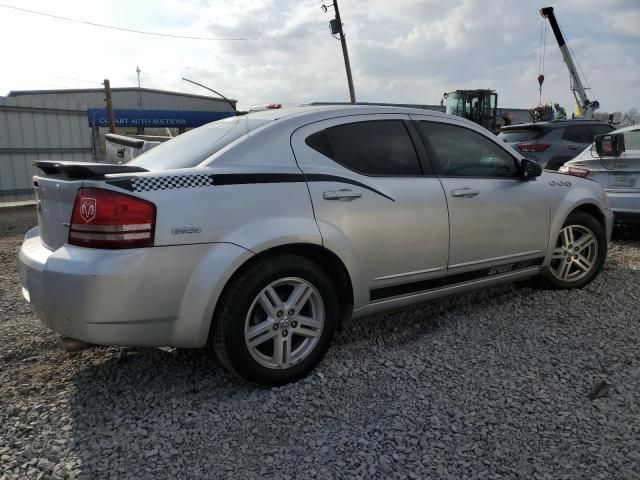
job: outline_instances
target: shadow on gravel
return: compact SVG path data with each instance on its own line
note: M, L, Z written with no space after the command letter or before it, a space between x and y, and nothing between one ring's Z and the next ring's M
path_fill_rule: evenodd
M500 297L514 290L509 285L474 294L439 301L395 314L366 318L350 322L342 327L323 365L307 378L295 384L269 390L246 384L226 372L209 350L143 349L108 349L98 348L84 353L102 359L108 351L114 352L112 358L79 371L73 378L74 390L70 398L73 438L72 449L82 461L81 471L90 479L118 472L136 478L179 478L178 473L188 469L191 478L224 478L223 471L217 471L219 462L243 452L225 452L231 438L245 445L258 444L262 450L281 450L288 442L295 449L296 425L283 426L282 402L297 400L308 405L325 395L318 383L324 384L326 377L337 376L352 367L339 361L346 348L356 357L371 356L372 343L386 350L400 348L446 326L439 319L442 314L470 304L488 301L501 302ZM343 420L331 412L318 411L311 416L320 423L335 423L337 431L344 427ZM379 396L376 382L364 383L369 393L361 393L365 399ZM204 471L193 470L194 465L203 465ZM253 463L261 464L264 459L254 458ZM291 439L281 439L284 430ZM278 433L268 434L274 428ZM300 424L299 429L309 428Z
M235 398L249 396L256 388L239 382L225 372L208 350L139 349L122 349L120 354L105 362L79 371L73 379L74 389L70 401L73 435L73 448L82 462L81 470L87 479L125 473L135 478L171 478L165 470L168 463L179 470L184 462L201 462L197 455L191 458L182 449L193 435L215 436L216 428L215 421L230 415L227 404ZM207 456L207 451L200 451L201 456ZM204 441L202 448L210 448Z
M616 224L613 230L612 241L640 241L640 224Z
M82 478L231 478L280 478L280 461L296 479L295 468L302 463L319 468L317 461L337 465L341 472L349 457L334 457L336 445L348 452L366 452L372 439L395 452L420 451L430 461L457 452L456 441L473 451L478 463L486 455L494 455L493 463L506 463L514 437L527 446L534 440L524 436L532 422L523 412L536 408L536 426L545 420L544 431L555 432L555 420L569 399L572 409L586 408L577 421L593 422L591 405L586 396L591 370L569 371L578 354L585 356L584 363L595 369L584 343L603 346L588 337L591 333L601 339L601 329L588 330L582 323L570 323L571 329L582 328L574 346L557 314L540 308L543 301L556 302L567 293L529 291L526 283L497 288L375 318L362 319L344 324L322 366L298 383L269 390L248 386L226 373L208 350L145 349L96 349L82 353L84 367L74 375L70 403L72 451L81 461ZM506 411L518 425L511 430L491 418L504 450L496 453L491 438L484 433L484 411ZM636 247L640 236L640 227L620 227L614 231L614 243ZM548 362L571 346L571 359L559 370ZM494 328L496 309L511 311L514 317ZM418 449L406 432L414 430L429 440ZM460 385L445 382L456 364L455 375L466 375ZM533 319L518 320L534 309L538 328L528 329ZM376 430L373 419L389 418L390 425ZM558 444L561 440L552 435L535 448ZM591 301L587 290L573 294L577 301ZM440 362L436 355L430 358L431 350L452 352ZM467 322L451 321L457 315L469 319L470 312L482 312ZM544 374L551 379L546 386L536 376ZM459 420L460 411L469 416L468 425ZM611 336L612 345L628 336ZM515 392L516 397L504 399L505 392ZM621 269L608 275L629 275ZM477 344L485 345L486 350L475 352ZM599 293L601 282L589 287ZM408 353L422 347L420 355ZM530 438L540 439L537 429ZM369 457L358 460L370 465ZM616 343L613 352L623 351Z

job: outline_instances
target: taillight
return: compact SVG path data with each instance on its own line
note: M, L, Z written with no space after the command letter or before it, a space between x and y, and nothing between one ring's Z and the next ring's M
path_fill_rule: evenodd
M142 199L109 190L94 188L80 188L77 193L73 209L68 240L68 244L92 248L118 249L148 247L153 245L156 209L154 204Z
M582 168L576 167L566 166L564 165L559 168L558 173L566 174L574 176L583 177L587 177L591 172L590 170Z
M520 151L525 152L541 152L547 149L550 145L551 144L535 143L522 143L517 145L517 147Z

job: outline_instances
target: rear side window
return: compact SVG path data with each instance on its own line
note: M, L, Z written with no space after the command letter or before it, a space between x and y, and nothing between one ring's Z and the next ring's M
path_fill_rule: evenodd
M510 129L502 132L498 135L499 138L509 143L517 143L529 141L534 140L539 138L543 135L544 131L542 129L534 128L529 129L520 129L514 130Z
M493 141L474 131L463 127L442 123L420 121L417 126L420 134L426 143L431 146L436 156L437 170L439 175L451 177L487 177L491 178L512 177L516 176L518 171L515 160L512 156Z
M613 127L612 127L608 125L592 125L591 128L591 138L590 142L592 142L593 141L595 136L598 135L607 134L613 131Z
M562 139L568 141L576 143L581 143L588 144L593 142L593 138L590 126L588 125L573 125L566 127L563 133Z
M349 123L328 128L306 138L305 142L311 148L349 169L365 175L396 176L421 175L422 172L415 148L403 122L399 120L379 120Z

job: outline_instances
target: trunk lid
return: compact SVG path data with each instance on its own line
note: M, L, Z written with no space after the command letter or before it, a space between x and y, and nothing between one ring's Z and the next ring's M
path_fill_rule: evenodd
M82 180L69 180L40 176L34 176L34 189L38 203L37 210L38 223L42 242L48 249L55 250L67 243L68 237L68 228L77 191L82 185Z

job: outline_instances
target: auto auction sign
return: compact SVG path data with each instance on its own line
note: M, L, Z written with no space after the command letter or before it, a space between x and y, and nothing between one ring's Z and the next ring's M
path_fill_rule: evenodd
M120 109L114 109L115 126L126 127L197 127L217 120L235 115L235 112L191 111L146 110ZM109 125L107 109L88 109L88 121L90 127L106 127Z

